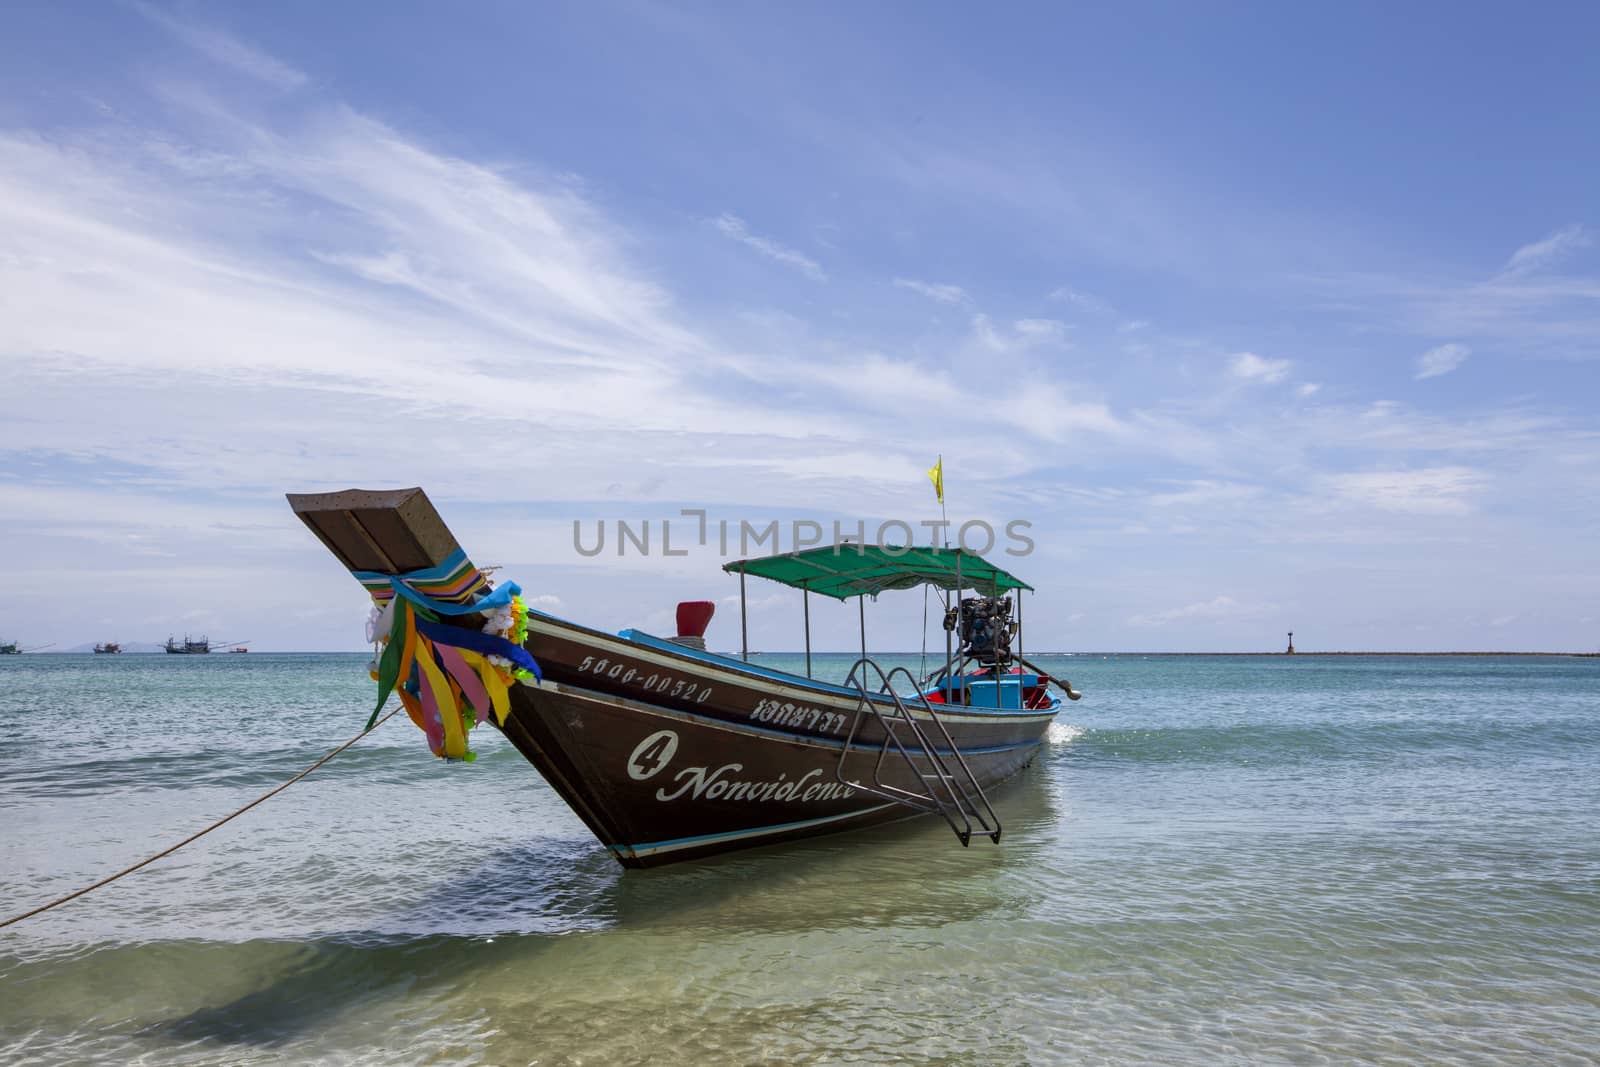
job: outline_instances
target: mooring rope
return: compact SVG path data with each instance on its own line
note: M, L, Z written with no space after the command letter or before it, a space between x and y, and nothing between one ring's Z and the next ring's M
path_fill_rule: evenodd
M298 774L236 810L177 843L103 879L52 901L0 922L0 929L55 908L134 872L170 854L236 818L309 775L385 723L402 709L398 706L380 719L327 754Z

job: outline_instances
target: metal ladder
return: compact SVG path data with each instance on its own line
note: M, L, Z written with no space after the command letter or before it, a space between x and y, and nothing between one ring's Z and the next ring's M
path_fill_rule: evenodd
M886 674L871 658L861 658L853 666L845 683L859 694L858 708L835 771L838 782L924 812L940 814L965 848L975 834L987 836L998 845L1002 831L1001 823L946 727L905 667L897 667ZM867 715L875 716L885 735L876 757L871 784L845 778L845 763L853 751L866 751L855 743ZM924 784L920 793L883 782L884 763L891 750L898 753L915 778ZM925 730L892 685L893 679L902 674L917 695L911 705L924 713L935 730ZM869 692L868 686L873 674L881 686L877 693ZM934 742L943 742L942 753L930 740L930 732ZM916 757L921 756L927 771L918 766Z

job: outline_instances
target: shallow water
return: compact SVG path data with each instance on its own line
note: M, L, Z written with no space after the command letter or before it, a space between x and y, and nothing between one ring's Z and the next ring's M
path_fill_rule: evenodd
M1600 1047L1600 660L1556 658L1208 658L1048 657L1084 693L1030 770L995 796L1006 838L962 850L941 822L919 821L658 871L623 872L516 752L486 729L475 733L476 764L441 764L402 717L259 809L148 869L0 934L0 1062L13 1063L949 1063L1595 1063ZM0 919L143 857L289 777L361 728L373 693L360 656L247 655L0 658L0 912ZM843 675L850 657L828 657L822 670Z

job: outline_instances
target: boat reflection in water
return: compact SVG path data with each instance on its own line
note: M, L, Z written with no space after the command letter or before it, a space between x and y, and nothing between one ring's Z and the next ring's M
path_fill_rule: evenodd
M977 555L957 549L849 544L727 563L724 569L739 576L743 635L747 578L768 579L800 590L806 623L807 676L769 669L739 658L704 651L703 634L713 609L708 601L680 605L680 634L671 640L629 629L613 635L524 607L512 584L497 591L469 560L420 489L289 495L294 511L368 590L381 613L375 636L390 635L374 670L381 684L392 684L437 753L462 753L458 705L484 713L491 702L503 732L625 867L647 867L929 814L943 817L963 845L980 836L998 843L1003 830L985 792L1032 762L1061 703L1051 686L1077 699L1069 684L1033 667L1021 654L1020 593L1032 587ZM810 596L858 601L865 635L865 596L928 585L945 595L946 662L924 680L902 668L886 671L863 652L842 686L810 678ZM530 657L539 672L495 697L506 663ZM491 635L507 631L506 612L515 612L518 645Z

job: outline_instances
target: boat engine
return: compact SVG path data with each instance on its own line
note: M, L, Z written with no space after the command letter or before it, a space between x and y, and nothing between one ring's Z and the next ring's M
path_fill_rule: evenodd
M959 636L964 654L972 656L984 667L1007 668L1013 661L1011 641L1017 630L1016 622L1011 617L1012 605L1009 597L969 597L961 599L959 607Z

